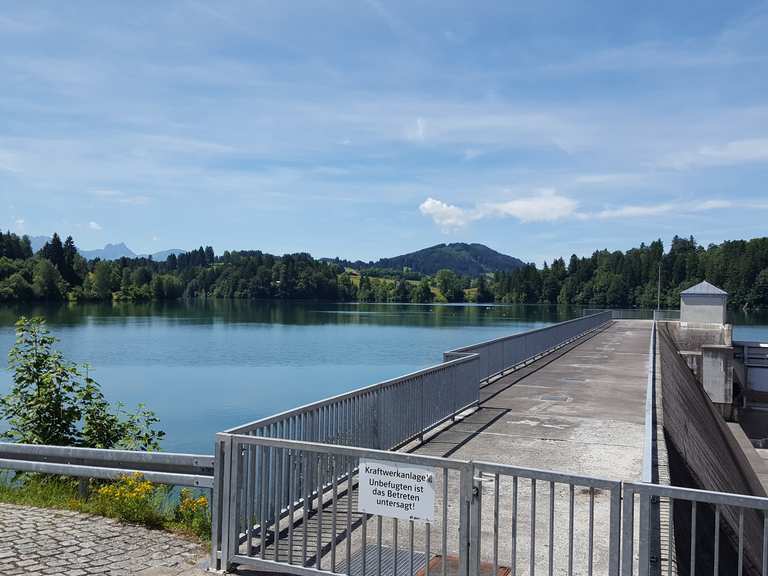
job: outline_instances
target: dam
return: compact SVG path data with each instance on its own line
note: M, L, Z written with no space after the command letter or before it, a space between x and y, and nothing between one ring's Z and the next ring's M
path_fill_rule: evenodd
M683 294L680 311L655 311L643 318L637 311L589 311L583 318L446 352L439 365L238 427L217 436L213 564L223 569L236 566L298 574L324 572L351 574L617 574L766 574L768 563L768 501L762 481L768 477L758 438L749 439L744 429L758 430L765 349L761 343L733 342L725 316L725 293L705 283ZM420 486L397 485L399 491L377 492L360 469L371 470L371 464L397 478L430 478Z
M439 364L232 428L216 435L213 455L145 453L0 443L0 468L111 480L135 471L153 482L211 490L211 571L259 572L313 575L323 572L356 576L451 576L563 574L652 575L737 574L768 575L768 428L762 415L768 410L768 343L734 341L726 316L727 294L705 282L682 293L680 310L587 310L580 318L447 351Z

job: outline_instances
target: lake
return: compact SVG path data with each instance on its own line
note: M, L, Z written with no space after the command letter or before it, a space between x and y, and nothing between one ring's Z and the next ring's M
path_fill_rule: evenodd
M208 300L204 301L140 304L74 304L0 307L0 363L14 343L13 323L21 314L44 316L60 341L58 347L69 360L88 363L110 402L122 401L130 407L142 402L157 413L167 434L162 447L168 451L211 452L215 433L292 407L439 363L445 350L562 321L580 315L580 310L536 306L331 304ZM734 314L735 338L768 341L768 314L755 315ZM6 393L11 377L5 369L0 372L0 392Z

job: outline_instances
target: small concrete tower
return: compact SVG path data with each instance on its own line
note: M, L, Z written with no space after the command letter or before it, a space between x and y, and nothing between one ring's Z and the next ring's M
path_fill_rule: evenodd
M726 310L728 293L706 281L703 281L681 292L680 317L680 322L695 323L726 324Z

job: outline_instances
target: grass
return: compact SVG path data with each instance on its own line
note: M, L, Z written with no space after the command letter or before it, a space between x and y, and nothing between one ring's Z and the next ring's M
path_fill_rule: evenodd
M205 541L210 540L210 518L207 499L186 489L177 494L170 488L153 485L138 475L127 476L113 482L89 481L89 497L84 499L79 494L78 481L67 477L33 474L24 474L16 477L4 477L0 483L0 502L44 508L71 510L114 518L122 522L138 524L155 529L162 529L189 536Z

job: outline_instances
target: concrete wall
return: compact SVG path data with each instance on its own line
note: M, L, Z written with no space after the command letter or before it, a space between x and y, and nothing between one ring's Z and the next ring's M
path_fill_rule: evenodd
M726 307L727 297L724 295L703 295L692 294L681 296L681 322L704 323L713 323L724 324L726 321Z
M673 485L766 497L766 493L759 478L733 436L721 414L715 407L677 349L670 323L660 323L658 328L664 426ZM762 516L750 511L744 514L744 575L760 574L762 537ZM735 556L737 547L734 535L738 533L738 514L726 507L721 512L721 574L730 573L734 563L726 564L726 556L730 562ZM684 503L675 501L675 542L680 574L686 574L685 561L689 554L690 532L685 523L690 517L690 510L685 510ZM702 539L697 545L697 550L711 549L713 524L712 510L703 505L699 513L699 528ZM702 556L696 567L699 574L712 573L713 559Z

